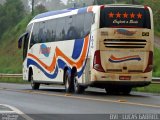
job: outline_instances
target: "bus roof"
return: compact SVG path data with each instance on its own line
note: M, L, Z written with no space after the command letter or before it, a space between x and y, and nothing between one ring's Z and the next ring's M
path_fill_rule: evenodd
M87 10L94 7L92 6L86 6L88 7L78 8L72 8L60 10L52 11L47 12L36 15L31 21L35 21L34 20L43 18L52 16L57 15L58 15L71 12L75 10L77 10L77 14L85 13L89 11ZM128 6L129 7L145 7L141 5L137 5L123 4L116 4L118 5L112 4L108 4L106 5L97 5L100 6L117 7L124 7ZM96 4L95 6L97 6Z
M65 13L70 12L74 9L70 10L71 9L65 9L65 10L51 11L40 14L39 14L33 18L33 20L36 19L38 19L51 16Z
M33 18L33 20L47 17L57 15L66 13L71 12L74 10L78 10L78 13L76 14L85 13L87 12L87 8L89 7L84 7L82 8L78 8L80 9L75 8L63 9L64 10L51 11L40 14L39 14Z
M125 7L145 7L143 5L139 5L131 4L107 4L107 6L114 7L122 7L120 6Z

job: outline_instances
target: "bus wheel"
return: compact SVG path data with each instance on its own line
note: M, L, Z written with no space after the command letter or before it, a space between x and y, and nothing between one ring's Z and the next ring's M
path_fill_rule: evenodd
M129 88L125 88L121 90L122 94L127 95L129 95L132 89L131 87L127 87Z
M78 84L78 80L76 75L75 74L73 79L74 83L74 93L79 94L84 92L85 89L86 88Z
M40 83L38 83L34 82L33 78L33 74L32 73L30 77L31 81L31 86L33 90L38 90L40 86Z
M107 93L107 94L112 95L129 95L132 89L131 87L126 87L128 88L124 87L117 87L117 90L114 86L113 88L105 88L105 89Z
M106 93L109 95L117 95L118 93L116 90L112 90L112 89L105 88Z
M73 83L70 78L69 74L66 70L65 77L65 90L68 94L69 93L73 92Z

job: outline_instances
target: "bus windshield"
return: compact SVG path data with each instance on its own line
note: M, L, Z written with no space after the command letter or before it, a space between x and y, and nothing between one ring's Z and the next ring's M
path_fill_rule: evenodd
M101 8L100 24L100 28L110 27L113 28L146 28L151 29L151 25L150 18L149 10L146 8L140 8L124 7L117 7L119 6L114 7L110 6L112 7L106 7L102 9Z

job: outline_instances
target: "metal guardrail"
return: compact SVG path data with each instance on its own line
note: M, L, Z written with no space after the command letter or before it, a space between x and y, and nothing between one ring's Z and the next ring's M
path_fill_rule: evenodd
M22 74L0 74L0 78L22 78ZM155 84L160 84L160 76L159 78L157 77L153 77L152 79L152 83Z
M153 77L152 80L152 84L160 84L160 76L159 78L157 77Z
M22 76L22 74L0 74L0 78L21 78Z

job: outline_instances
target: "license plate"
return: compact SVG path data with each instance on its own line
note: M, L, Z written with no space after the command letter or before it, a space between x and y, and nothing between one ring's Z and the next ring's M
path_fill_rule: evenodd
M131 80L131 76L119 76L119 80Z

